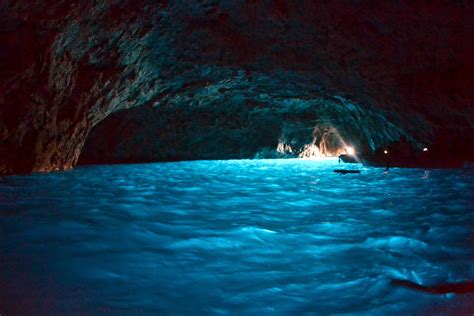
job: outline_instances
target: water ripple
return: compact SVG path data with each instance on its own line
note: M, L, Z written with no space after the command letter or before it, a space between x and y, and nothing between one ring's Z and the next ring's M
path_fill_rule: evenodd
M462 314L463 308L473 310L474 296L430 295L391 285L390 279L403 279L427 285L440 283L468 281L474 279L474 173L457 170L392 169L388 172L362 166L360 175L337 175L332 170L340 167L336 161L286 160L202 161L153 164L84 167L69 172L0 178L0 313L13 314L231 314L397 314L430 313L438 309Z

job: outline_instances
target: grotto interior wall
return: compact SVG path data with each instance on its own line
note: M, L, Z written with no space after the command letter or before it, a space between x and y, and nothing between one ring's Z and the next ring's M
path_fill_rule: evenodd
M79 164L92 164L207 159L270 158L297 157L335 156L345 152L346 145L362 149L376 148L388 140L393 140L405 133L403 129L392 124L387 118L388 114L380 110L375 111L369 108L354 104L339 96L323 96L320 92L308 93L305 85L299 86L286 80L291 74L281 75L285 80L276 80L276 76L253 75L252 79L243 74L197 89L191 89L170 98L161 104L139 107L114 113L94 128L88 137L79 160ZM418 124L423 124L422 119Z
M388 1L373 3L356 1L332 2L269 0L244 0L134 1L120 0L102 1L5 0L0 3L0 174L71 169L76 165L87 137L93 128L107 117L121 126L136 122L137 130L110 132L99 125L87 142L100 146L87 145L83 160L109 162L124 160L219 158L275 154L275 147L286 155L292 147L293 154L314 141L314 128L335 127L343 138L369 149L404 134L416 145L432 142L437 130L449 130L443 136L446 143L456 141L466 148L472 148L474 54L473 35L474 4L466 1L432 3ZM92 158L91 152L107 147L109 156ZM136 142L146 136L151 147L139 147ZM128 157L129 145L143 156Z

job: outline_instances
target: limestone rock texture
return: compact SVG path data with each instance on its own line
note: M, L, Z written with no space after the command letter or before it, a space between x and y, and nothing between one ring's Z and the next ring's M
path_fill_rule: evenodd
M361 152L367 152L405 134L413 144L420 146L434 142L440 130L446 142L456 142L467 148L472 145L474 122L474 58L474 4L468 1L433 2L369 1L219 0L123 0L94 1L72 0L2 0L0 4L0 174L9 174L73 169L80 157L81 163L104 163L204 159L335 155L341 151L342 142L354 145ZM473 156L472 149L466 149L463 154Z

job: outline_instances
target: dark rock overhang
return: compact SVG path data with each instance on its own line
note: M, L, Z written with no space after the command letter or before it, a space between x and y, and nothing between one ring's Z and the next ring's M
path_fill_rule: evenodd
M280 102L291 99L309 109L308 116L329 117L323 124L337 128L344 137L372 148L403 133L415 143L431 142L438 128L460 130L472 135L474 89L472 83L474 72L473 16L474 6L468 2L424 3L379 2L375 4L356 1L343 2L251 1L113 1L107 2L6 0L1 3L0 38L2 43L0 63L0 172L4 174L23 172L61 170L71 168L76 164L87 136L93 127L113 112L133 107L150 106L167 109L198 109L199 96L204 93L217 102L223 95L230 97L222 105L233 105L238 95L225 89L246 90L245 100L260 102L265 93L269 99L262 107L277 111ZM340 104L345 102L361 113L354 116L354 124L338 124L338 118L352 115L353 110L339 111ZM306 117L296 113L303 125L313 128L319 126ZM317 100L331 106L318 112Z

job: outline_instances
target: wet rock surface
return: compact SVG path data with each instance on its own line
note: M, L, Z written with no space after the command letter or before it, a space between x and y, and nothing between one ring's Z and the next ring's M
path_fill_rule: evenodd
M392 3L366 4L357 2L328 3L281 1L205 1L111 1L107 2L6 0L0 4L0 109L0 174L69 169L76 165L87 137L94 126L106 119L93 133L83 154L84 161L92 163L180 159L247 157L279 155L292 156L314 152L319 131L337 130L342 139L370 151L405 134L414 145L433 142L436 128L449 128L471 134L474 115L472 81L474 70L473 24L474 6L467 2L436 4L412 4ZM338 152L334 141L324 141L324 152ZM109 128L131 126L113 133Z
M84 147L79 163L86 164L205 159L224 159L329 156L335 156L345 149L346 143L361 149L381 145L385 139L397 138L404 130L388 122L382 112L355 105L340 97L323 97L317 93L311 94L296 85L285 87L282 82L272 82L270 78L264 77L252 80L237 76L232 79L189 92L192 96L183 94L168 99L165 105L140 107L115 113L98 125L91 133ZM284 88L288 93L283 96Z

